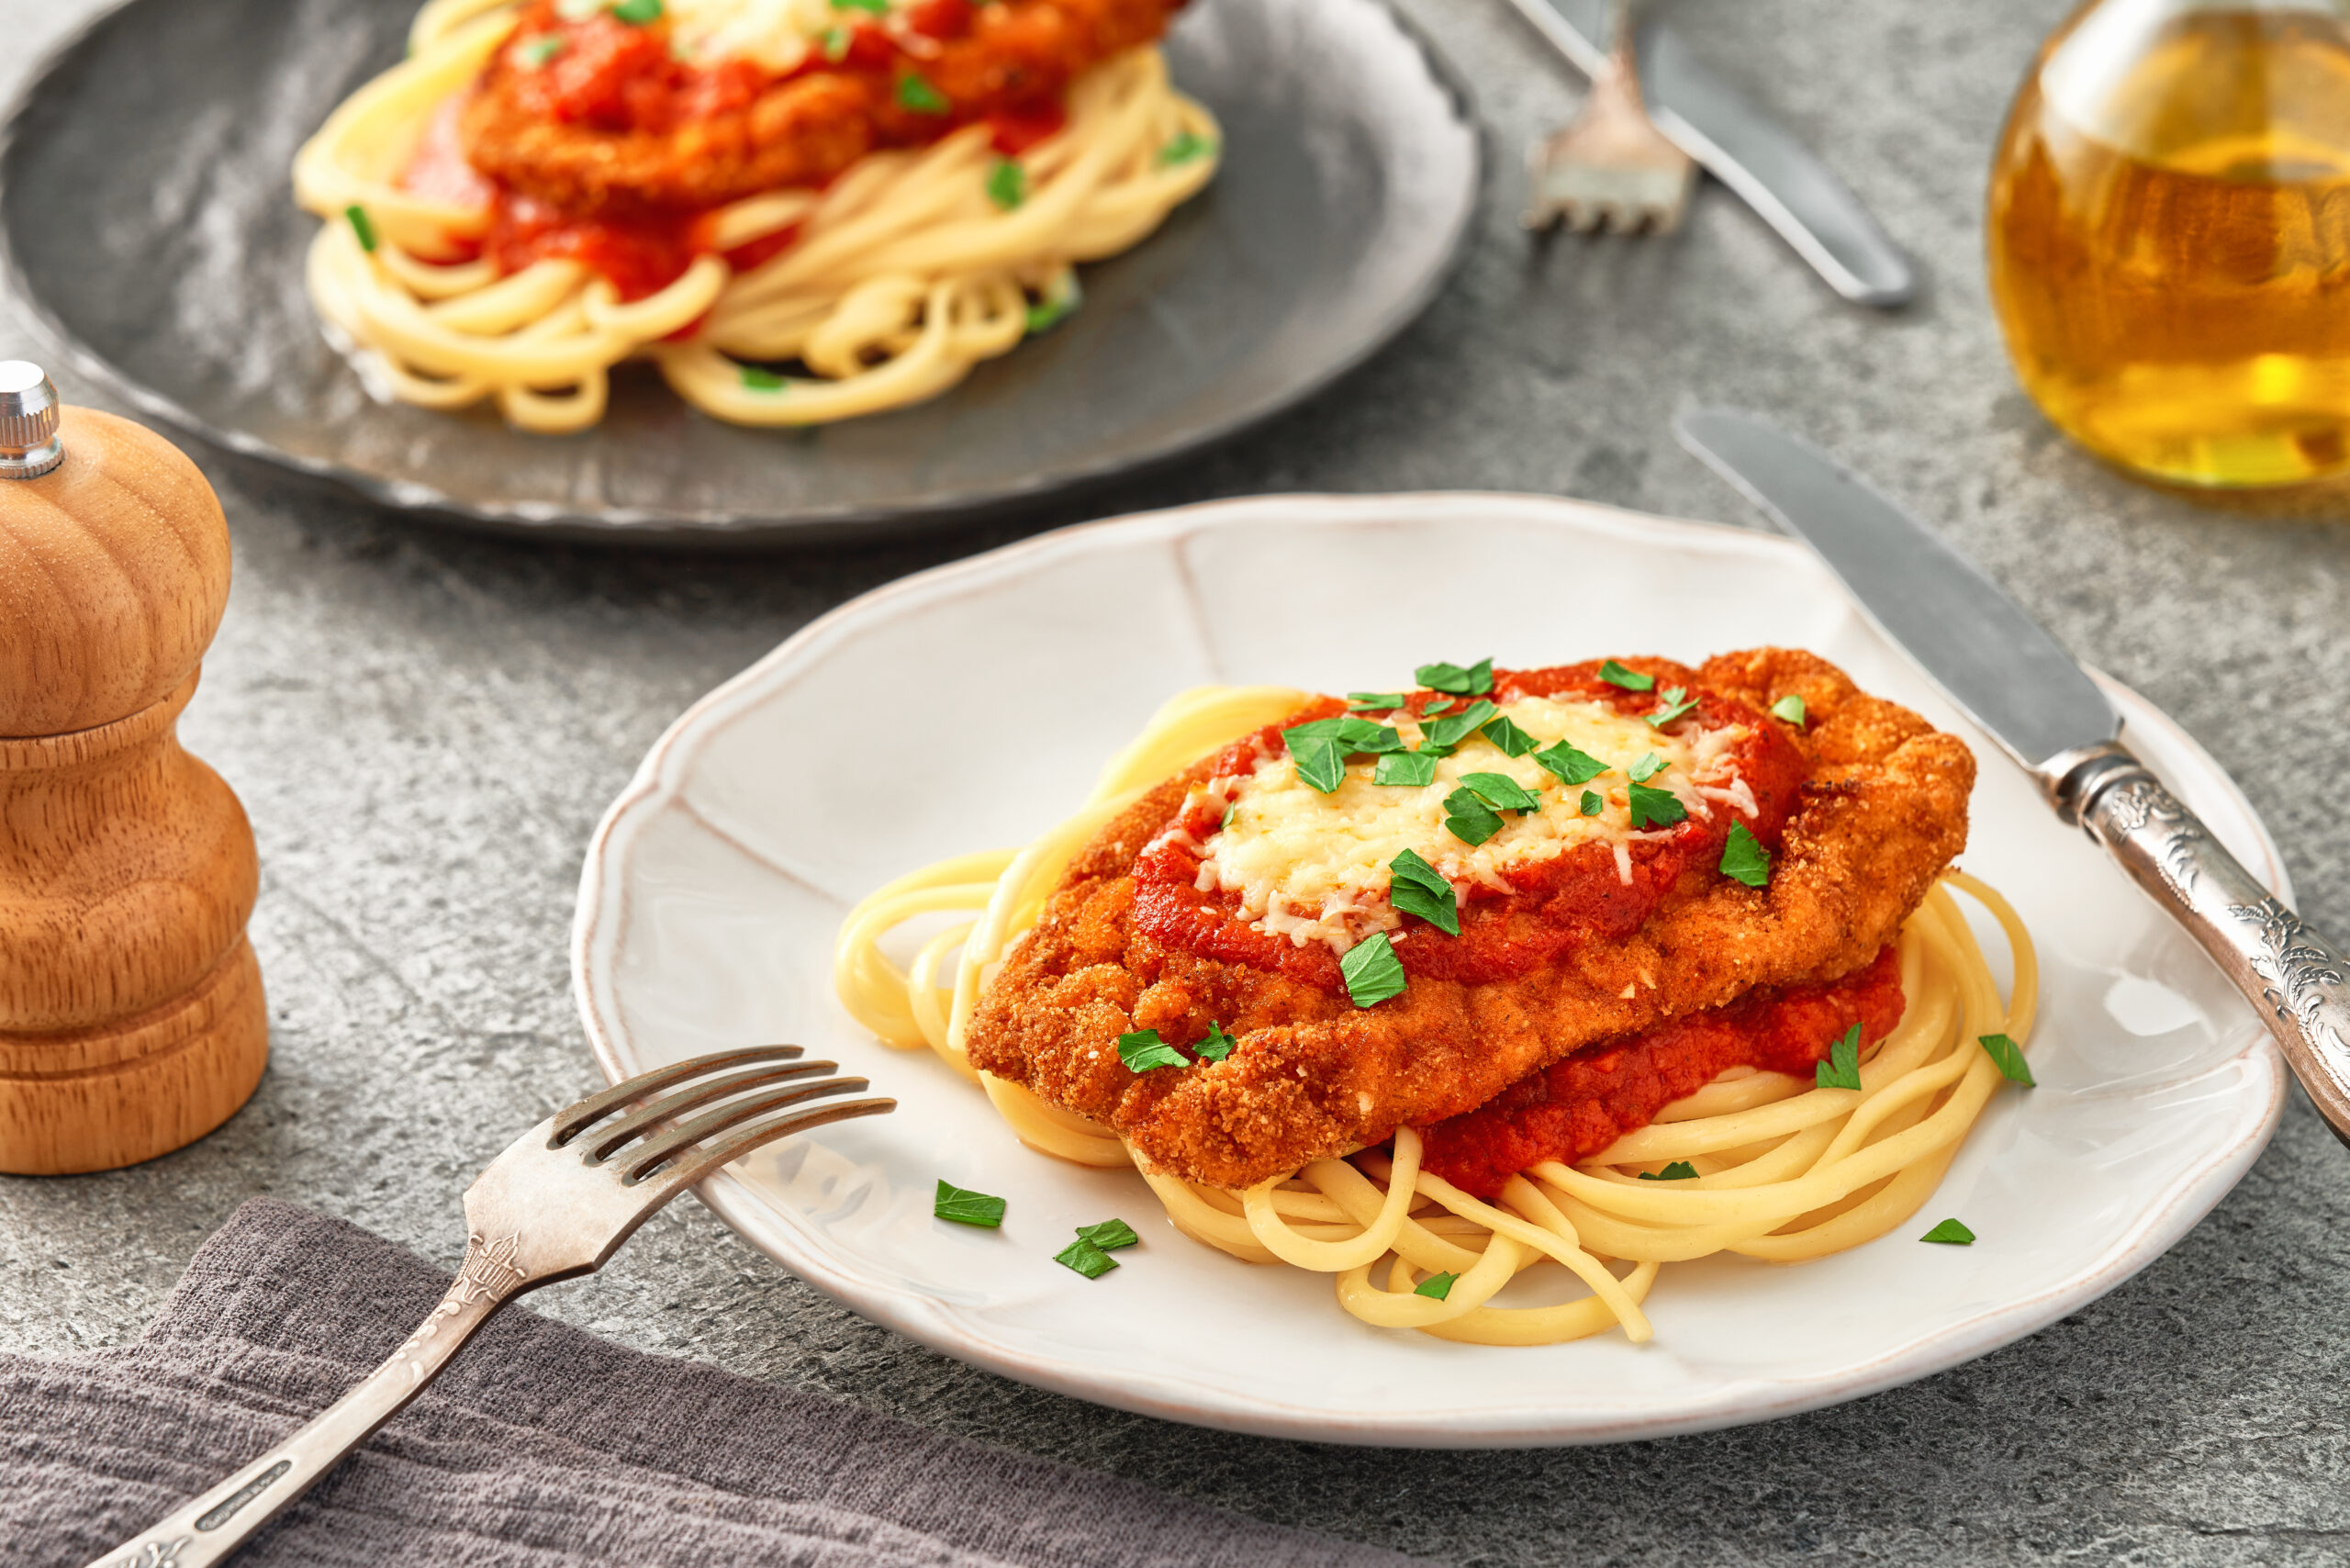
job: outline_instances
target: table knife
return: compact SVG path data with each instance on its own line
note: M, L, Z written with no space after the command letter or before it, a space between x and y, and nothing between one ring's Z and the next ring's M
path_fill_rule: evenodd
M2057 642L1983 572L1914 516L1815 448L1746 413L1714 409L1685 413L1675 423L1682 442L1828 563L1878 629L1908 654L1972 719L2037 779L2058 814L2105 847L2137 885L2188 932L2258 1010L2319 1112L2345 1144L2350 1144L2350 961L2267 891L2120 741L2121 719L2107 697Z
M1705 67L1668 27L1644 24L1637 44L1642 91L1651 119L1662 132L1748 203L1841 295L1858 303L1891 308L1913 298L1918 286L1915 267L1846 186L1799 140ZM1513 0L1518 10L1587 76L1605 62L1612 0Z

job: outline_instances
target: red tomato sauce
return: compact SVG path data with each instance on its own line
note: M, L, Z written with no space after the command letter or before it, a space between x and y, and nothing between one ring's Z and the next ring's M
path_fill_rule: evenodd
M1393 946L1407 974L1472 983L1500 981L1542 968L1581 943L1623 938L1639 930L1671 890L1692 871L1715 876L1731 823L1742 823L1767 849L1774 850L1799 797L1806 765L1783 730L1743 704L1698 689L1697 705L1666 730L1743 726L1747 733L1726 754L1754 796L1758 813L1751 819L1718 801L1709 819L1695 815L1630 844L1631 880L1624 880L1612 845L1594 842L1504 872L1512 890L1458 885L1460 936L1450 936L1416 916L1405 914ZM1296 944L1242 919L1238 893L1196 888L1202 856L1179 843L1157 842L1136 861L1135 928L1170 946L1200 957L1273 970L1336 993L1344 990L1338 962L1325 943ZM1598 679L1596 663L1524 672L1495 671L1493 700L1501 705L1526 696L1590 700L1634 716L1658 711L1655 692L1628 692ZM1262 753L1281 754L1283 727L1346 711L1335 698L1318 703L1225 749L1214 762L1213 776L1246 776ZM1181 825L1205 846L1222 825L1212 809ZM1442 693L1411 693L1407 704L1416 716Z
M1742 1066L1802 1076L1827 1058L1830 1047L1858 1022L1864 1047L1880 1041L1897 1025L1905 1009L1897 949L1888 945L1872 964L1831 984L1750 994L1728 1007L1679 1019L1637 1036L1589 1047L1510 1086L1482 1107L1433 1125L1424 1131L1424 1168L1475 1195L1494 1198L1509 1177L1546 1159L1572 1164L1599 1153L1623 1136L1651 1124L1659 1111L1704 1087L1725 1070Z
M907 39L951 40L971 30L972 0L922 0L902 14L899 37L871 20L843 25L845 47L835 61L818 50L780 75L744 60L699 67L672 57L666 27L629 25L602 11L576 22L563 20L548 0L524 13L507 49L543 43L552 50L543 63L516 75L517 91L533 114L545 120L605 129L666 131L741 111L778 81L821 73L888 73L907 57ZM613 284L623 300L643 299L675 282L699 255L711 252L705 212L643 212L584 218L499 187L466 162L458 127L466 95L459 93L437 110L399 183L406 190L455 205L492 208L491 225L482 240L457 248L489 255L505 275L548 257L575 259ZM998 152L1015 157L1066 126L1066 104L1055 99L998 109L981 116ZM746 271L789 248L799 236L795 226L725 253L734 271ZM934 140L967 120L945 116L920 133Z

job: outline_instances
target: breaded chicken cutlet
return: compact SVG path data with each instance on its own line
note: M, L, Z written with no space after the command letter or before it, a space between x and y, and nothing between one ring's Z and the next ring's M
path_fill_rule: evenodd
M1719 655L1694 670L1657 658L1487 674L1352 705L1324 699L1141 795L1076 856L1035 928L1013 947L982 996L967 1040L974 1065L1117 1130L1154 1169L1232 1190L1488 1106L1529 1149L1544 1097L1602 1079L1603 1121L1576 1106L1563 1152L1577 1159L1711 1077L1708 1064L1778 1065L1825 1055L1830 1025L1880 1037L1899 1012L1897 980L1887 1002L1887 945L1964 845L1975 761L1964 745L1801 651L1765 649ZM1183 1066L1129 1070L1118 1043L1146 1030L1185 1055ZM1489 1137L1456 1163L1473 1181L1496 1180Z

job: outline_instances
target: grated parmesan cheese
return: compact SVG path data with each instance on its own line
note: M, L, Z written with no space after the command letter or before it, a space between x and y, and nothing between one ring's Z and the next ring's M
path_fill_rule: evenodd
M1580 815L1581 787L1565 787L1529 756L1510 757L1478 734L1438 764L1436 783L1420 789L1373 785L1374 760L1357 760L1337 790L1325 796L1301 781L1288 755L1260 754L1253 772L1193 793L1233 807L1227 825L1208 838L1196 886L1238 894L1242 918L1300 946L1319 940L1341 955L1371 932L1397 930L1402 921L1387 900L1391 861L1406 848L1420 855L1456 885L1511 890L1508 873L1594 841L1611 845L1622 880L1631 881L1630 843L1645 835L1632 829L1623 790L1595 779L1606 804L1594 818ZM1671 766L1650 783L1673 790L1695 817L1710 815L1710 800L1731 803L1744 789L1727 755L1742 730L1661 734L1640 719L1587 700L1528 698L1500 705L1500 711L1546 747L1562 739L1621 772L1652 750ZM1505 817L1500 833L1473 847L1446 829L1444 801L1466 773L1505 774L1540 797L1541 810ZM1387 717L1408 745L1420 739L1417 722L1401 712Z

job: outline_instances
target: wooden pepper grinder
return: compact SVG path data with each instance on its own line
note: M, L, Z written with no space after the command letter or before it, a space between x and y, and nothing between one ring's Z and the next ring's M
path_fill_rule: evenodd
M98 411L59 406L55 389L36 365L0 362L0 1172L36 1174L89 1171L131 1165L184 1146L219 1126L252 1094L267 1057L267 1017L259 968L244 930L258 889L254 839L239 801L216 773L181 749L173 731L227 602L231 558L224 515L204 476L175 447L140 426Z

